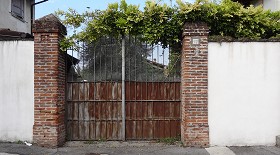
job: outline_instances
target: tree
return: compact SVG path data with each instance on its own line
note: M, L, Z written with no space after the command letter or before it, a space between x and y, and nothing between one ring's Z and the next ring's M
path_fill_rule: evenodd
M88 44L84 44L79 56L79 58L83 64L81 67L81 74L84 79L91 81L121 81L122 79L121 64L122 60L121 53L121 45L119 39L111 36L107 36L99 39ZM148 56L150 56L153 50L152 47L145 44L135 37L127 36L126 38L126 80L133 81L150 81L161 80L165 79L164 69L163 65L159 67L153 62L147 59Z

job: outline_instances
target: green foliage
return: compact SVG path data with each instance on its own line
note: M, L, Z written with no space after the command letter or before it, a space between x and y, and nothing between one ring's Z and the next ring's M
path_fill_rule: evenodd
M178 142L180 141L180 136L176 136L178 137L172 137L162 138L157 140L158 143L164 143L168 145L174 145Z
M139 6L126 4L125 0L123 0L119 3L109 4L107 10L96 10L92 12L87 11L81 14L70 8L67 12L59 11L56 14L64 18L64 23L75 30L81 28L83 29L80 33L74 31L74 35L68 38L64 42L63 47L71 46L78 40L89 42L91 42L103 36L118 36L127 34L140 36L142 40L152 44L160 43L164 47L171 46L169 47L177 46L181 43L183 26L187 22L203 22L207 23L210 29L210 35L214 35L229 36L233 38L248 38L253 39L274 37L280 33L280 11L276 12L266 11L259 7L255 7L251 6L246 8L242 5L236 2L232 2L231 0L222 0L219 4L205 0L198 0L193 4L182 2L182 0L177 0L177 5L170 6L153 1L147 1L143 11L139 10Z
M24 142L20 140L19 140L15 143L18 144L24 144Z

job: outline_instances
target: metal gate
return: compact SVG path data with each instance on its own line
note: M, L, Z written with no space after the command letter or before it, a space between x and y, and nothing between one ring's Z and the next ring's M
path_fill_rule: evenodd
M82 48L78 53L72 52L72 56L68 60L67 101L67 140L123 140L122 126L123 128L122 104L121 57L121 52L120 44L117 40L110 37L106 37L96 42L87 45L83 44ZM126 41L128 43L126 47L125 94L125 140L148 140L174 137L178 137L180 133L180 79L178 71L172 70L170 66L176 66L168 64L171 55L169 50L163 49L159 46L149 46L139 41L135 38L132 39L127 36Z

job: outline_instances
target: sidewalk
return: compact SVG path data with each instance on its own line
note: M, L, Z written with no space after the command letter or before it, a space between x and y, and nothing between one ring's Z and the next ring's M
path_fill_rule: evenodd
M168 145L156 143L146 142L66 142L65 146L55 149L51 149L35 146L26 146L25 144L5 143L0 143L0 155L30 155L28 154L35 155L280 155L280 148L276 147L261 146L253 147L212 147L204 149L205 148L186 148L174 145Z

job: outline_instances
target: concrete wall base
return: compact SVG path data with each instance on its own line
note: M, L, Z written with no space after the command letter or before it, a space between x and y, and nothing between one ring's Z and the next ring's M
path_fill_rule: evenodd
M276 137L276 146L280 147L280 135L279 135L277 136Z

